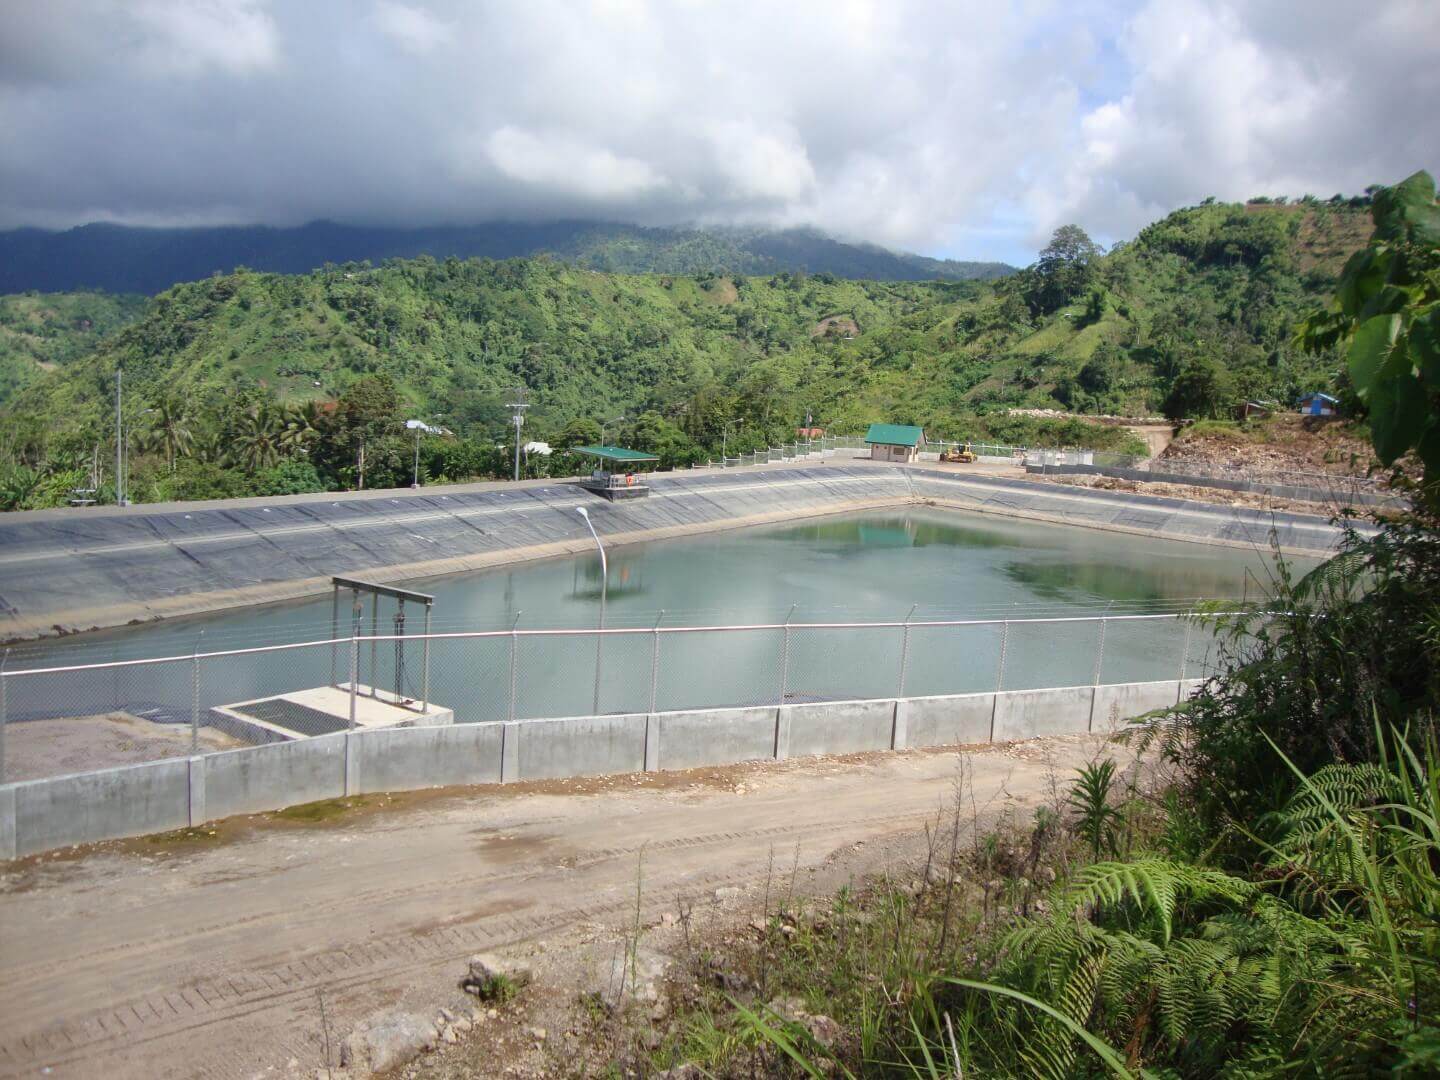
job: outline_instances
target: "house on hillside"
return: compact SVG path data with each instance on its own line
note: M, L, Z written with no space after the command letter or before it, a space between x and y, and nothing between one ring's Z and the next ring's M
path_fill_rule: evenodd
M1326 416L1332 416L1337 414L1338 398L1319 392L1309 392L1299 398L1298 411L1303 415Z
M912 462L916 460L921 447L926 444L922 428L915 426L877 423L870 425L864 440L871 448L871 459L898 462Z
M1269 416L1277 410L1277 404L1272 401L1262 401L1249 400L1236 409L1237 419L1263 418Z

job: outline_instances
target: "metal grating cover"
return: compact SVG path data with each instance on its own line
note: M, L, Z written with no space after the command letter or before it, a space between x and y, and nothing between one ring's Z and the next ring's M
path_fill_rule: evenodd
M273 698L230 707L233 711L270 724L302 736L316 736L343 731L349 727L348 719L281 698Z

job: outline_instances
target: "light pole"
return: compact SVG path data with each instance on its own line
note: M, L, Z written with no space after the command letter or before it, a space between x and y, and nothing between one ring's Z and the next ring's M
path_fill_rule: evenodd
M605 551L590 519L587 509L583 507L577 507L577 512L585 521L599 552L602 571L601 600L599 619L599 631L596 635L596 647L595 674L592 713L598 716L599 710L601 676L601 653L605 623L606 606L608 587L608 565Z
M608 420L602 421L600 425L600 445L605 446L605 429L611 424L623 423L626 418L622 415Z

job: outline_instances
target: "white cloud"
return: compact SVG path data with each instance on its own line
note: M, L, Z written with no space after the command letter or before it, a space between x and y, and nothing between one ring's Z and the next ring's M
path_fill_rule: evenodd
M373 18L378 28L406 51L419 56L427 55L446 42L450 37L451 29L449 25L422 8L384 0L380 0L375 7Z
M542 135L505 126L492 133L484 143L488 158L500 173L511 180L588 200L615 201L644 195L664 184L664 179L644 161L616 155L606 148L589 145L564 135L548 134Z
M52 0L0 7L0 227L90 220L299 222L313 218L410 223L597 215L653 223L688 221L814 224L842 235L900 246L1022 260L1065 220L1117 239L1167 210L1209 195L1352 191L1439 164L1440 6L1427 0L1374 0L1361 13L1339 0L1133 0L1034 0L958 4L940 0L541 0L482 5L465 0L325 0Z

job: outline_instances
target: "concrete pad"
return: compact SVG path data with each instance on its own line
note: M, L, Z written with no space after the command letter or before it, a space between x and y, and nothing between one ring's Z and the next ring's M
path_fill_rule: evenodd
M996 707L993 730L994 741L999 742L1019 740L1051 735L1083 733L1088 730L1093 686L1005 692L996 694Z
M658 766L663 769L679 769L752 760L774 758L777 710L771 706L730 709L700 710L657 714L660 726Z
M243 711L243 707L261 702L281 700L324 713L348 724L350 718L351 696L348 689L328 685L214 707L212 711L244 727L252 727L290 739L306 736L281 726L249 715ZM398 727L441 726L454 724L454 711L432 702L426 712L420 712L418 701L401 706L394 703L383 689L374 697L371 688L361 684L355 697L355 730L369 730Z
M922 747L987 743L990 739L990 727L994 709L994 693L939 696L902 699L899 703L899 717L905 726L907 747Z
M647 713L529 721L507 725L507 736L517 735L515 755L517 774L513 779L525 780L640 772L644 770Z
M890 749L894 717L894 701L825 702L783 706L782 711L788 715L790 725L788 751L790 757L820 754L837 754Z

